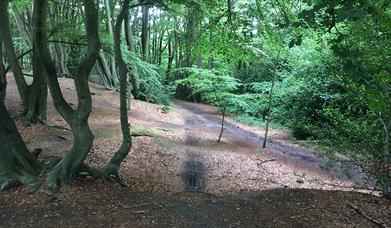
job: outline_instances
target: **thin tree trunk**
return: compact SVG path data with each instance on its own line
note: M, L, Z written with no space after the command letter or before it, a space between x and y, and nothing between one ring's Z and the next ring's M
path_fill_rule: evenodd
M135 50L133 40L133 32L130 25L130 19L129 8L126 12L125 21L124 19L125 27L125 35L126 41L128 48L129 51L134 52L135 52Z
M382 187L382 191L385 198L391 199L391 178L389 172L389 167L387 167L391 165L390 143L390 134L389 130L391 126L391 121L388 122L388 124L384 121L382 116L380 114L379 118L383 126L383 150L384 156L383 160Z
M273 96L273 91L275 83L275 76L273 71L273 75L271 87L269 93L268 103L267 118L266 126L265 131L264 139L262 147L265 148L266 146L267 138L268 136L269 126L271 119L272 106Z
M225 115L226 111L226 107L224 105L222 112L222 116L221 129L219 137L217 141L218 142L220 142L224 129Z
M109 0L104 0L106 12L108 28L108 30L110 37L113 37L112 18L111 15L111 11L109 3ZM119 81L118 82L118 77L116 68L115 57L113 56L111 56L110 65L111 63L111 72L113 79L114 82L116 86L118 85Z
M118 85L118 81L114 81L118 78L112 76L110 69L104 54L102 50L99 53L99 61L102 67L103 72L110 86L111 87L117 85Z
M36 122L37 120L41 122L46 122L46 107L47 89L45 81L43 78L38 59L33 58L33 65L34 77L32 85L30 87L26 82L22 70L17 57L15 51L12 41L9 18L8 11L8 0L3 0L5 1L0 1L0 18L2 18L0 21L0 38L4 43L8 59L10 63L22 102L23 110L24 120L28 122Z
M142 6L142 31L141 35L142 57L145 62L148 58L148 54L149 32L149 6Z
M132 144L132 139L130 133L128 120L127 101L126 93L127 87L127 80L128 68L122 57L120 46L121 40L120 41L121 22L125 19L126 15L126 11L128 10L130 0L125 0L123 4L122 9L117 19L115 28L114 37L114 43L115 55L117 63L119 67L120 79L120 114L121 128L123 137L123 141L121 146L119 149L111 159L109 163L104 168L105 175L113 175L119 179L118 171L122 162L128 154L131 148Z
M4 46L8 60L10 63L21 99L22 100L22 104L24 108L24 113L27 109L28 105L28 85L25 80L22 71L21 67L20 67L12 41L9 18L8 13L8 0L2 0L0 3L0 40L4 41Z

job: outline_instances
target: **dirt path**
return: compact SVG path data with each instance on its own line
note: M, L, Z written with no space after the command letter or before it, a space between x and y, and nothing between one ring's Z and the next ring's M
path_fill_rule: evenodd
M274 181L271 181L273 185L277 183L282 187L312 187L324 189L351 189L352 184L358 184L362 179L362 175L358 174L354 175L348 179L343 172L343 167L337 163L331 169L327 171L321 168L327 166L329 160L313 151L299 146L285 139L268 138L267 149L262 150L260 149L263 139L260 135L249 130L244 129L230 118L225 125L224 132L221 143L210 143L217 139L221 126L221 116L211 107L205 105L186 102L178 100L173 100L174 107L184 120L183 128L187 130L185 141L186 145L192 147L192 153L196 153L201 148L205 150L205 145L210 145L209 151L221 150L228 146L229 152L233 153L246 155L259 161L257 165L261 164L267 173L273 177ZM356 171L358 168L350 167Z

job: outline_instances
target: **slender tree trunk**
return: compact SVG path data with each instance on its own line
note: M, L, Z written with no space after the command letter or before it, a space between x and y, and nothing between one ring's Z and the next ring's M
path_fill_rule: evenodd
M121 128L123 137L123 141L121 146L104 169L106 175L113 175L119 178L118 171L122 162L128 154L131 148L132 144L132 139L130 133L128 120L127 101L126 93L127 87L127 80L128 68L122 57L120 46L121 42L120 38L121 24L125 17L128 10L130 0L125 0L123 4L122 9L117 19L114 34L114 45L116 61L119 68L120 78L120 114Z
M148 54L149 32L149 6L143 6L142 9L142 31L141 35L142 57L145 62L148 58Z
M224 129L225 116L226 112L226 108L224 105L222 112L222 116L221 129L219 137L217 141L218 142L220 142Z
M28 105L28 85L25 80L20 66L16 54L12 41L8 11L8 0L1 0L0 3L0 40L4 41L4 46L7 56L9 62L12 68L15 79L24 110L24 113L27 109Z
M126 12L125 21L124 19L125 27L125 35L126 41L128 48L129 51L134 52L135 52L135 49L133 41L133 32L131 28L130 21L130 17L129 8Z
M105 56L102 50L99 53L99 62L101 65L103 72L104 75L101 75L107 78L104 80L107 81L109 86L110 87L114 87L112 86L118 85L118 82L114 81L116 80L116 77L113 77L110 71L110 69Z
M113 36L112 19L110 6L109 4L109 0L104 0L106 12L108 28L108 30L110 37L114 37ZM111 65L111 72L113 79L114 82L116 86L117 86L119 82L118 79L116 67L115 61L115 57L113 56L112 56L110 61Z
M171 47L174 45L172 45L171 36L168 41L168 58L166 74L164 82L167 85L169 83L168 78L171 72L173 64L173 61L176 53L175 52L175 47Z
M379 118L383 126L383 151L384 155L383 161L382 182L382 191L385 198L391 199L391 176L390 169L391 163L390 142L390 134L389 130L391 126L391 122L390 120L387 124L383 118L380 113Z
M267 119L265 131L264 139L262 147L265 149L268 136L269 126L271 119L272 106L273 96L273 91L275 83L275 76L273 71L273 75L271 87L269 93L268 106L267 115Z
M27 122L36 122L37 120L41 122L46 122L46 111L47 89L45 81L41 73L40 63L39 63L38 59L33 57L33 67L34 77L32 85L30 87L26 82L22 70L18 61L12 41L8 12L8 0L3 0L5 1L0 1L0 18L2 18L0 21L0 39L4 42L7 55L9 61L13 71L14 76L20 96L22 101L24 120Z

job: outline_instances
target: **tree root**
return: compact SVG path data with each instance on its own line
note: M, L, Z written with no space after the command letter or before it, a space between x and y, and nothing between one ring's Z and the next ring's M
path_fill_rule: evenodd
M364 213L358 208L350 204L348 204L346 205L356 213L362 216L370 222L371 222L375 225L379 227L386 227L386 225L382 222L370 217Z
M89 174L93 177L99 179L104 179L113 182L118 183L120 186L125 187L126 185L121 179L119 175L119 167L115 165L109 164L104 167L101 169L97 169L86 164L83 164L82 168L82 172L85 172Z
M62 160L56 164L46 175L46 187L44 188L44 192L49 195L53 195L56 194L60 186L64 185L66 186L70 186L73 182L73 177L75 176L66 161L67 160Z
M33 176L26 173L27 174L19 174L5 175L2 177L0 177L0 192L24 185L26 186L29 192L34 192L38 191L40 186L39 177L37 176Z

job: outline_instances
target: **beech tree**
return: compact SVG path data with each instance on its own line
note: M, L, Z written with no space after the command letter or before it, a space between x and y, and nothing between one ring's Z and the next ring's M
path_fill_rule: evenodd
M15 48L12 41L8 10L9 0L2 0L0 3L0 38L3 42L7 54L6 54L10 64L10 68L4 70L7 71L11 68L14 76L21 99L23 109L22 114L26 122L34 122L39 121L45 123L46 121L47 86L42 73L42 64L37 56L37 51L35 47L33 47L33 58L32 62L34 75L32 84L28 85L25 79L20 65L18 59L24 55L17 57Z

